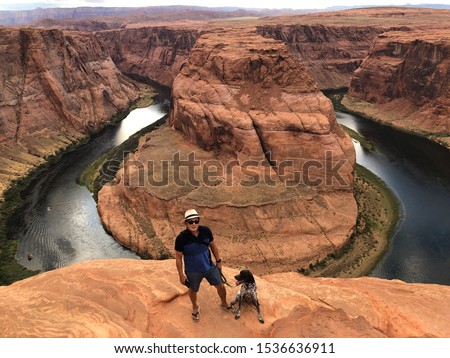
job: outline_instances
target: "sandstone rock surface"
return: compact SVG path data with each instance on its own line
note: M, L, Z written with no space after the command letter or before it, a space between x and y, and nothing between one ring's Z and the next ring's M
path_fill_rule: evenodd
M108 52L97 37L87 34L45 29L15 28L0 28L0 160L0 194L10 182L24 175L51 155L104 126L116 112L126 110L132 101L139 97L140 90L136 84L121 74L111 59Z
M294 59L284 44L270 39L263 38L251 30L240 28L212 31L201 36L189 57L187 64L177 77L172 90L173 102L168 123L183 135L187 140L203 149L244 162L246 160L266 161L283 181L293 180L291 164L284 167L280 164L285 160L292 160L294 168L304 168L308 163L345 160L340 171L344 180L340 182L327 177L326 165L307 167L314 172L314 178L304 178L303 184L318 187L322 190L341 189L352 190L353 178L354 151L351 142L337 123L331 102L318 89L316 83L301 64ZM315 179L324 179L315 185ZM330 157L326 157L328 150Z
M137 151L129 157L113 183L102 188L98 195L98 209L105 226L119 242L135 251L156 258L174 256L174 239L184 226L180 221L185 210L195 206L205 218L204 223L211 226L220 244L223 256L231 266L250 265L257 274L299 269L341 248L349 238L356 221L356 205L353 196L353 168L355 161L354 150L350 139L337 124L331 103L318 89L315 82L281 42L261 37L253 29L214 30L201 35L191 52L187 63L174 81L169 126L143 137Z
M106 31L99 32L98 35L103 41L108 48L112 58L119 69L124 73L138 76L145 79L149 79L163 85L171 86L175 77L177 75L195 43L199 31L188 26L184 28L178 29L176 27L170 28L163 26L145 27Z
M449 10L418 8L372 7L374 8L352 9L340 11L327 11L319 13L290 16L267 17L260 20L258 31L263 35L283 41L287 44L294 55L304 63L308 70L318 82L320 88L329 89L344 87L349 87L353 72L357 69L368 54L378 34L389 31L401 31L407 38L410 31L419 30L432 33L449 27Z
M345 104L350 108L369 115L375 118L402 128L430 136L450 147L450 82L449 78L450 58L450 29L441 29L433 31L419 30L407 32L386 32L377 38L369 54L360 67L354 74L348 94L349 98Z
M346 279L331 279L307 278L295 273L285 273L256 278L265 325L259 323L254 308L247 305L243 306L240 320L235 320L232 314L222 311L215 289L204 283L199 293L199 303L201 307L201 321L193 324L190 313L191 308L186 288L179 283L174 260L156 261L147 261L123 259L84 262L52 271L0 288L0 337L221 337L450 337L450 304L448 300L450 290L447 286L416 284L370 278ZM230 279L239 271L224 267L224 275ZM229 300L233 298L239 288L227 288Z
M294 56L298 58L317 81L320 88L328 89L349 87L353 73L359 66L368 53L373 40L377 35L385 31L381 26L353 26L307 25L267 25L258 27L258 32L264 36L273 38L285 42L289 47Z

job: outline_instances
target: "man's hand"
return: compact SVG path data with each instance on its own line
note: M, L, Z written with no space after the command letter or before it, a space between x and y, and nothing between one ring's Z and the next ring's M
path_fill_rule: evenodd
M184 285L185 285L185 281L187 280L187 276L183 275L180 275L179 278L181 284Z

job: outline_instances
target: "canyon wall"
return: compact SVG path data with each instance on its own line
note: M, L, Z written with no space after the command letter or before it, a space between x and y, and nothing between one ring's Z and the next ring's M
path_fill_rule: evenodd
M143 27L141 28L134 28L99 32L98 35L103 41L108 48L112 58L119 69L124 73L155 81L166 86L171 86L175 77L180 70L182 65L187 58L198 36L198 30L190 29L181 29L162 27Z
M326 89L348 87L354 71L359 67L362 61L367 55L373 40L379 34L385 31L381 26L340 26L318 25L305 25L272 25L258 26L257 31L265 37L270 37L285 42L293 54L305 65L307 69L317 81L320 88Z
M250 30L239 28L213 31L204 34L191 52L187 64L177 77L172 90L173 103L168 122L190 142L205 150L232 156L243 162L247 160L266 161L283 181L293 180L292 167L301 168L311 161L324 162L325 153L328 149L337 163L342 159L349 159L341 169L344 182L327 177L325 166L309 168L320 183L316 185L322 190L344 189L352 190L353 162L354 156L353 147L336 122L334 111L329 100L320 92L315 81L300 62L295 60L283 43L269 39L265 39ZM293 166L282 167L283 160L294 160Z
M190 304L186 288L179 283L174 260L150 261L117 259L90 261L55 270L0 288L0 337L88 337L120 338L158 337L165 338L199 337L208 338L220 337L253 338L259 337L290 338L349 338L450 337L450 286L410 284L395 280L382 280L374 278L342 279L308 278L295 273L286 273L255 277L264 324L259 323L254 308L243 303L240 320L235 320L233 315L220 309L220 302L215 290L207 286L202 287L198 297L201 308L201 321L193 326ZM228 301L234 297L240 287L227 287ZM231 278L240 271L223 267L225 277Z
M387 32L379 36L374 43L369 54L360 67L354 74L348 94L348 98L344 103L347 107L393 125L428 136L450 147L450 78L449 74L450 62L450 29L437 29L433 31L425 31L419 30L407 32Z
M175 79L172 90L172 105L168 125L141 138L138 150L129 156L113 182L103 187L98 194L98 209L104 225L122 245L152 258L161 258L174 256L174 239L184 225L181 221L185 210L195 206L204 217L202 223L211 226L219 243L224 261L232 267L250 266L257 274L294 270L306 266L341 248L348 240L356 221L356 205L353 195L353 172L355 156L351 140L337 123L331 102L319 91L316 83L303 66L293 58L285 45L272 39L265 38L248 28L210 30L197 39L186 64Z
M112 61L106 48L97 37L87 34L45 29L30 29L0 28L0 35L0 184L0 194L14 180L23 176L50 156L103 127L117 112L126 110L132 101L138 99L140 92L138 85L120 73Z

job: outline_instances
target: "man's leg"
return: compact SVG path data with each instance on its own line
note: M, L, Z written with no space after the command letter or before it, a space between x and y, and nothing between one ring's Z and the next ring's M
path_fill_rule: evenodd
M226 295L227 295L225 286L223 282L222 281L220 271L220 270L215 266L209 270L205 275L205 276L209 283L215 287L221 301L221 306L227 310L229 306L226 299Z
M191 289L189 289L188 292L188 294L192 304L192 312L194 313L198 312L198 307L199 309L197 302L197 292L196 292Z
M226 289L224 284L221 284L213 287L217 288L216 289L218 294L221 301L221 305L226 308L227 307L229 307L226 298Z
M188 295L192 304L192 312L194 316L197 312L199 312L199 306L197 302L197 293L199 289L201 281L203 280L203 274L196 272L186 272L186 275L188 279L189 285Z

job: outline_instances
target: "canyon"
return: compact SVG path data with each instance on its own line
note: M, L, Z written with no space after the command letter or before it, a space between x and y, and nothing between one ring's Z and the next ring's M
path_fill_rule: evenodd
M0 175L0 194L15 180L23 177L47 158L102 127L114 113L122 111L138 97L138 85L123 74L145 81L153 81L170 86L182 67L200 34L215 28L229 28L232 24L223 19L200 21L174 21L175 15L162 14L155 22L131 17L123 29L84 32L64 30L64 22L54 27L2 28L2 64L2 92L0 114L2 130L0 134L2 169ZM301 61L321 89L350 88L344 104L354 111L432 138L445 145L449 143L448 102L448 10L406 9L387 9L383 12L367 9L298 16L251 18L246 26L267 38L272 38L285 42L296 59ZM39 93L43 87L35 86L36 76L54 94ZM32 116L34 122L19 129L17 123L27 123ZM92 123L76 124L88 117ZM48 58L52 67L42 61ZM59 118L67 117L63 124ZM360 24L363 15L365 25Z
M425 136L450 148L450 82L449 78L450 58L450 29L433 31L417 30L405 33L397 31L389 31L378 37L372 47L369 55L355 72L351 82L347 98L343 103L347 107L388 124Z
M280 75L276 60L261 57L271 39L282 40L289 48L283 50L273 45L272 52L284 51L280 62L287 56L300 62L321 88L334 89L350 87L348 98L361 91L355 90L358 74L370 58L373 51L370 47L393 31L415 39L417 31L424 31L425 23L438 14L445 19L449 12L413 10L407 11L394 9L386 12L386 18L373 10L364 11L369 26L356 26L362 11L346 11L344 19L332 15L296 17L269 18L263 26L257 21L245 26L228 26L218 27L218 23L192 24L188 34L181 32L179 23L172 29L161 28L162 37L173 39L174 46L163 40L156 40L154 31L143 24L131 25L127 29L102 32L119 67L126 73L132 73L142 78L154 76L150 64L156 64L159 79L172 86L173 100L169 126L182 134L183 138L170 138L170 146L181 148L180 141L187 140L186 147L176 153L186 159L191 152L199 153L198 147L204 151L199 158L200 163L214 161L223 170L231 160L235 160L242 176L242 164L250 160L265 168L293 157L298 159L297 169L305 163L302 151L306 151L309 160L319 160L312 153L336 152L336 147L326 140L315 144L305 138L306 133L317 135L327 134L330 128L338 138L340 133L334 129L334 120L326 111L328 104L316 96L307 95L308 104L318 101L320 109L311 106L307 111L292 100L286 100L282 90L270 89L285 86L286 78L305 78L294 72L290 75ZM151 160L152 164L173 161L174 151L163 151L164 140L174 133L164 128L164 138L157 134L142 139L141 145L112 185L105 187L99 196L99 211L106 227L124 245L151 257L165 257L173 255L171 240L181 228L175 217L182 217L182 210L179 206L199 205L205 212L209 224L218 228L218 238L224 238L229 251L224 255L232 257L234 243L242 243L242 231L246 231L249 238L253 227L258 231L244 242L255 241L255 251L243 258L236 258L237 262L252 262L259 274L287 270L319 261L341 247L345 241L322 243L310 242L311 251L302 246L305 257L297 257L297 263L285 259L286 249L276 250L266 234L289 226L284 221L272 222L272 214L263 213L267 223L262 226L260 214L251 214L252 220L241 228L239 224L227 225L212 212L211 207L236 206L241 203L222 199L225 194L247 201L246 210L251 212L254 204L266 206L279 199L296 196L292 192L269 194L256 190L258 186L246 188L246 192L255 191L251 199L238 190L224 187L227 180L222 170L216 184L182 190L174 187L162 189L148 185L148 176L163 175L162 170L150 172L141 166ZM354 222L325 216L323 221L331 224L324 230L321 222L317 222L319 230L327 240L350 235ZM286 105L292 111L302 113L312 112L310 119L321 111L329 119L319 120L319 128L302 118L302 126L296 127L295 121L277 108ZM437 85L445 98L446 76L439 76ZM296 214L286 211L291 224L298 215L306 217L304 211L296 209ZM354 161L347 148L342 150L345 155L336 157L336 161L345 158ZM354 216L354 209L347 206L340 211ZM347 229L335 231L333 222L342 224ZM359 81L369 88L377 81ZM314 208L313 218L321 217L320 209ZM293 67L288 63L282 71L290 73ZM247 47L254 56L241 51L240 47ZM330 208L340 207L339 201L332 201ZM269 113L267 102L274 108L275 115ZM253 170L253 174L262 175L261 167ZM227 37L238 43L238 47L230 45ZM259 195L273 199L258 202ZM242 213L233 212L230 216L241 217ZM340 201L354 204L354 199ZM289 237L297 236L286 229ZM207 39L212 39L216 45L211 45ZM269 152L276 157L267 158ZM303 200L309 196L302 192ZM130 42L141 46L129 46ZM159 151L155 155L156 142ZM134 36L124 35L130 31ZM306 92L316 91L310 87ZM129 207L137 209L130 213ZM411 82L406 88L414 87ZM246 41L251 32L251 40Z
M172 88L172 105L167 126L143 137L136 152L129 156L113 182L104 186L98 193L98 210L105 226L123 246L153 258L174 257L174 239L182 227L183 212L193 205L205 218L203 223L214 228L214 235L221 244L221 256L230 266L249 265L255 273L265 274L295 269L320 259L344 246L352 232L356 219L356 205L353 195L353 172L355 157L351 140L337 124L331 101L322 94L303 66L294 59L284 44L261 36L251 29L238 28L212 30L198 37L185 65L175 79ZM167 178L167 183L154 181ZM190 179L180 183L181 178Z
M24 29L0 28L1 65L0 98L0 190L1 195L15 180L22 178L50 158L73 144L81 141L110 122L112 117L119 112L127 110L131 103L139 98L143 86L125 76L117 69L104 45L94 35L51 29Z
M448 49L450 11L411 9L365 9L315 15L256 18L241 20L172 21L140 19L126 23L85 25L84 31L67 30L63 21L49 27L0 27L0 165L0 193L50 158L102 129L116 115L126 111L148 88L142 84L154 81L172 88L172 105L167 125L141 138L138 149L127 157L115 180L103 187L98 196L98 210L106 229L125 246L147 258L168 260L114 260L85 262L41 274L0 289L0 336L8 337L182 337L191 325L186 289L177 282L172 241L183 227L182 216L185 209L196 207L219 242L227 276L231 277L241 268L250 267L258 277L266 325L260 325L248 310L238 323L215 308L213 293L202 289L201 297L212 319L203 322L197 337L212 337L214 321L221 320L224 327L216 336L232 337L449 337L448 286L411 284L370 278L342 279L306 278L295 271L317 262L344 246L355 228L357 209L353 194L354 151L351 140L337 124L332 104L320 90L350 88L343 105L380 120L449 144Z

